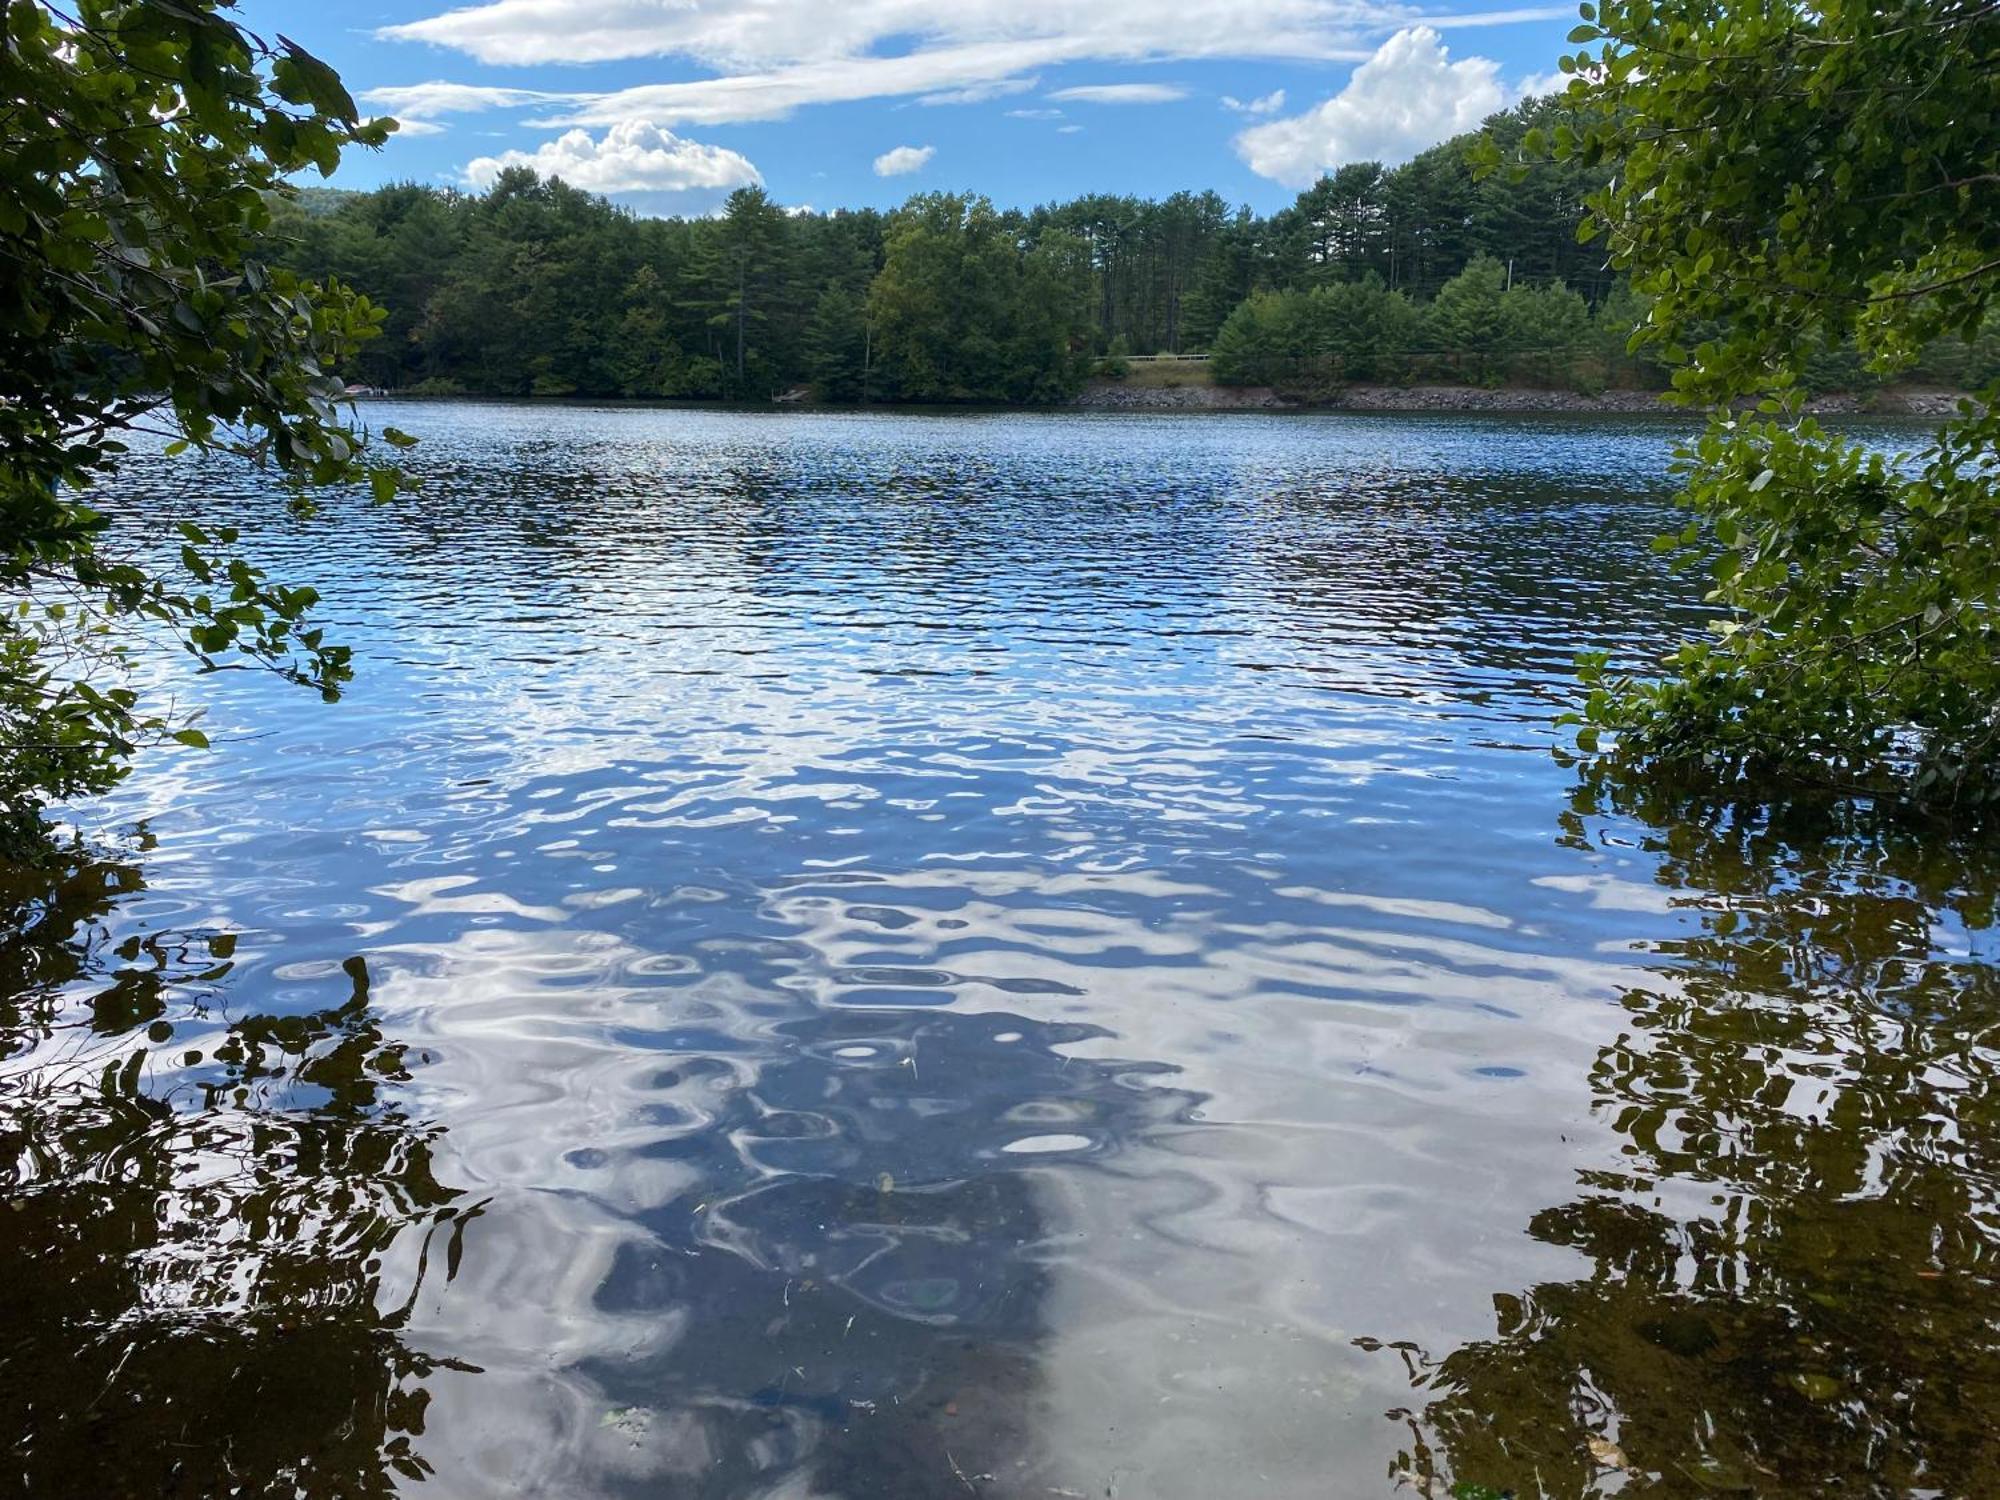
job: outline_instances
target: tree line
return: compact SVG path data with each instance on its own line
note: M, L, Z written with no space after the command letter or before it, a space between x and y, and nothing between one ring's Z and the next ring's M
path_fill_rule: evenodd
M314 189L277 205L270 255L293 271L354 286L389 310L383 336L364 349L349 372L372 386L442 392L757 399L808 384L827 399L1051 400L1073 393L1101 356L1220 350L1223 327L1256 297L1376 283L1410 302L1429 302L1473 264L1498 263L1520 286L1560 281L1587 305L1601 301L1615 285L1573 232L1593 174L1553 161L1512 180L1477 173L1481 140L1508 145L1562 106L1536 100L1392 170L1370 162L1342 168L1269 217L1229 206L1216 192L1178 193L1159 201L1099 194L1024 211L997 209L979 196L921 194L893 212L787 213L758 187L736 191L715 219L647 219L528 169L509 169L480 195L406 183L359 194Z
M1617 286L1593 308L1583 295L1559 281L1541 285L1515 283L1506 265L1485 254L1476 256L1428 301L1418 301L1371 271L1359 278L1299 290L1253 293L1227 318L1214 341L1212 373L1217 382L1320 390L1351 381L1405 382L1421 378L1484 383L1509 380L1547 386L1617 383L1651 386L1665 383L1665 368L1651 350L1628 356L1625 341L1644 310L1624 286Z
M1648 320L1650 303L1621 278L1594 304L1560 280L1532 285L1515 280L1513 268L1480 253L1425 302L1388 286L1376 271L1306 289L1252 292L1225 321L1213 342L1211 372L1218 384L1274 386L1309 396L1355 381L1516 384L1591 392L1609 387L1665 390L1677 361L1657 342L1632 343L1633 332ZM1901 382L1970 392L2000 378L2000 317L1987 317L1978 327L1933 338L1895 376ZM1885 382L1853 338L1825 340L1800 358L1800 384L1807 392L1862 392ZM1726 329L1713 322L1694 329L1698 342L1720 337Z
M481 195L403 183L360 194L315 190L278 204L271 256L299 274L352 286L389 310L383 337L368 345L348 372L371 386L428 393L755 400L806 387L823 400L1047 402L1068 398L1107 356L1213 351L1216 380L1314 391L1347 381L1435 379L1580 387L1665 385L1669 363L1657 349L1625 350L1647 306L1577 233L1590 194L1606 186L1605 168L1519 148L1533 134L1563 127L1575 110L1561 97L1528 101L1394 169L1370 161L1340 167L1269 217L1230 207L1214 191L1155 200L1098 194L1020 212L969 194L924 193L893 211L786 212L759 187L737 190L714 219L648 219L525 168L507 170ZM2000 329L1977 338L1944 341L1915 376L1969 389L2000 369ZM1847 389L1870 378L1851 348L1831 347L1815 359L1812 382ZM1503 155L1522 165L1491 171Z

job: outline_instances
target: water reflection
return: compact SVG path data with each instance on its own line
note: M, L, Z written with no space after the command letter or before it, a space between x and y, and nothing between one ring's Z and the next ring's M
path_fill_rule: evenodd
M0 1430L10 1434L19 1493L172 1496L281 1492L312 1497L381 1496L430 1471L423 1449L428 1380L439 1363L410 1345L402 1331L421 1280L451 1276L472 1206L432 1174L434 1131L402 1113L383 1092L407 1077L403 1054L372 1017L366 965L351 959L338 987L346 996L307 1013L221 1017L233 943L228 933L159 932L112 942L105 919L144 888L136 866L83 859L63 869L6 872L0 892L0 993L10 1000L0 1019L0 1190ZM397 1250L416 1263L399 1278L388 1267Z
M626 1361L588 1360L582 1366L626 1424L672 1423L675 1441L661 1468L685 1477L688 1495L743 1495L794 1469L826 1493L919 1497L978 1482L1025 1494L1038 1463L1047 1267L1066 1228L1048 1217L1042 1157L1105 1154L1189 1107L1185 1096L1159 1083L1160 1068L1081 1061L1056 1050L1094 1037L1097 1029L1005 1016L856 1008L780 1026L786 1056L730 1102L700 1138L653 1147L659 1154L703 1156L705 1197L642 1216L652 1237L626 1245L594 1295L602 1311L677 1321L671 1345Z
M1597 1111L1622 1143L1616 1165L1580 1173L1577 1196L1532 1216L1530 1233L1587 1259L1589 1272L1496 1295L1497 1330L1440 1356L1399 1344L1419 1397L1394 1474L1436 1494L1455 1478L1462 1494L1975 1494L2000 1468L2000 1087L2000 970L1991 947L1997 896L1992 850L1849 805L1746 811L1598 776L1586 778L1564 823L1567 842L1587 850L1636 822L1672 904L1698 919L1687 935L1657 944L1658 975L1623 994L1624 1024L1589 1073Z
M1576 1282L1581 1234L1526 1233L1537 1208L1576 1196L1676 1226L1704 1214L1674 1104L1638 1159L1593 1099L1621 1086L1660 1105L1682 1084L1664 1040L1748 1003L1696 1004L1706 891L1675 842L1735 830L1615 805L1577 811L1570 848L1550 837L1572 779L1548 757L1548 712L1580 640L1656 643L1691 604L1651 551L1669 434L1657 427L1509 422L708 413L443 405L399 408L431 483L398 508L329 501L324 531L301 526L252 473L159 464L117 500L121 544L143 550L181 513L239 525L279 573L319 587L359 666L353 692L322 710L242 673L170 680L223 748L148 757L128 785L76 815L107 838L143 816L159 834L142 865L14 903L31 939L0 947L13 1113L56 1146L16 1157L28 1194L77 1222L17 1217L1 1335L45 1363L82 1338L54 1412L15 1362L7 1413L53 1493L158 1492L178 1459L192 1494L228 1486L455 1496L1311 1498L1377 1492L1405 1435L1380 1414L1410 1400L1402 1365L1356 1335L1453 1350L1490 1328L1492 1289ZM1770 1077L1820 1058L1840 1085L1831 1010L1719 1079L1706 1108L1737 1142ZM1741 859L1739 906L1802 899L1815 846L1795 831ZM1736 1173L1781 1173L1763 1151L1817 1150L1796 1089ZM105 1385L124 1395L117 1445L89 1442ZM221 1414L183 1426L184 1389ZM87 1209L126 1227L78 1239Z

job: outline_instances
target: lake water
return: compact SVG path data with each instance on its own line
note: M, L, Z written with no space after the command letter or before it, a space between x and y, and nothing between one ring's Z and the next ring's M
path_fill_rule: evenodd
M757 414L438 404L368 410L420 435L424 494L384 510L342 498L305 523L242 470L145 461L119 502L125 545L145 550L173 517L235 522L278 577L317 584L358 675L337 706L248 674L159 677L207 716L212 752L152 752L118 794L72 811L107 856L61 877L6 875L0 1241L0 1406L21 1494L48 1496L1250 1497L1988 1494L2000 1469L2000 1063L1991 851L1811 807L1761 815L1588 782L1552 753L1578 647L1644 652L1700 622L1695 585L1654 558L1675 428L1656 423L1283 416Z

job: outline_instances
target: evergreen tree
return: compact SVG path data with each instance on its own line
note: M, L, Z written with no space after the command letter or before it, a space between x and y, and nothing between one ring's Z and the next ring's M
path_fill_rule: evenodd
M1481 382L1494 378L1497 359L1509 346L1511 332L1506 301L1507 269L1490 256L1479 255L1440 289L1427 311L1428 330L1434 351Z

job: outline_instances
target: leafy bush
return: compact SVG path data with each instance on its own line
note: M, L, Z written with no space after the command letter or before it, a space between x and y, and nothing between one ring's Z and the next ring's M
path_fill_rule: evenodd
M1913 454L1896 463L1799 416L1803 390L1826 350L1856 350L1873 379L1907 375L1941 339L1973 352L1989 337L2000 296L2000 101L1991 84L2000 60L2000 11L1980 0L1882 5L1875 0L1779 0L1758 7L1716 7L1703 0L1605 0L1573 36L1602 46L1564 60L1581 126L1524 138L1523 150L1619 166L1619 175L1591 201L1591 224L1652 307L1633 344L1660 350L1680 398L1710 409L1709 431L1681 459L1690 524L1659 546L1711 571L1715 627L1672 653L1661 678L1588 657L1581 741L1637 765L1824 782L1956 808L1989 807L2000 791L2000 382L1969 352L1958 369L1989 382Z

